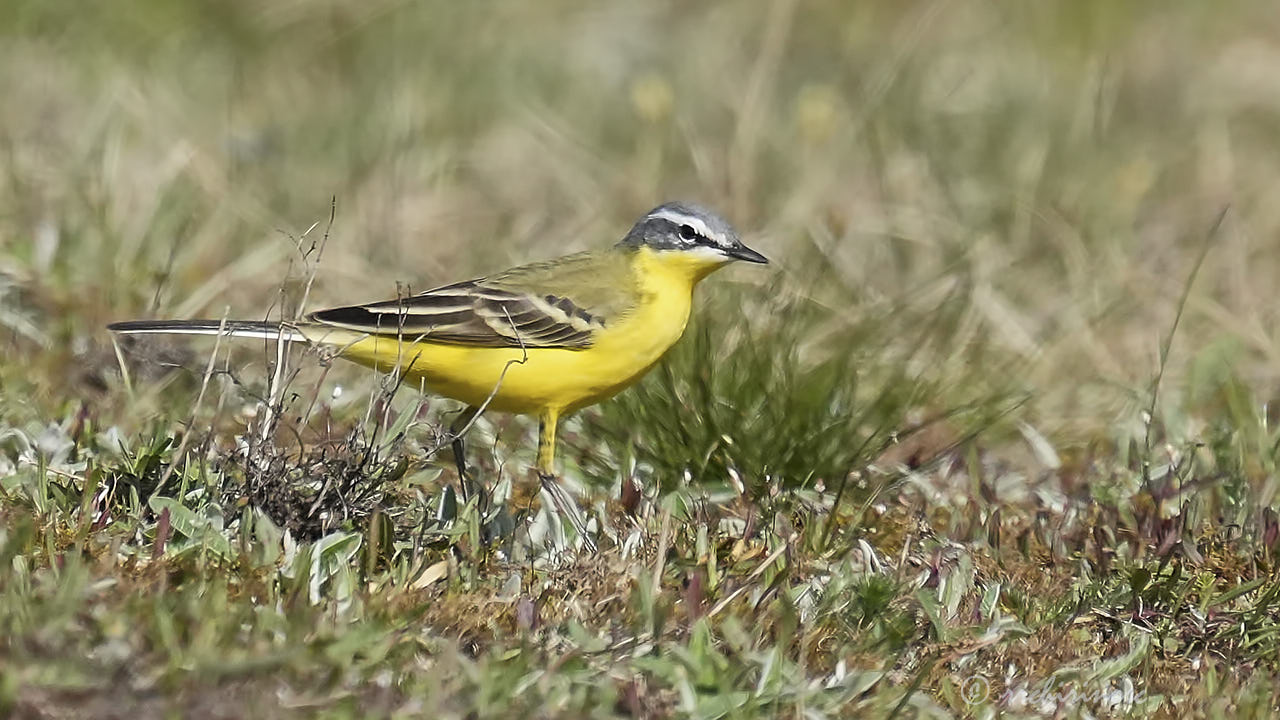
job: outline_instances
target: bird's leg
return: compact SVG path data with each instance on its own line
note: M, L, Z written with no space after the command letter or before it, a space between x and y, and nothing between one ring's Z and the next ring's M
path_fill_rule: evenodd
M473 484L468 474L465 453L464 434L468 427L479 413L480 409L474 406L469 406L450 424L451 445L459 478L460 499L465 503L472 494ZM479 487L473 488L479 492Z
M558 416L558 412L548 411L540 415L539 434L539 441L537 457L537 470L541 476L554 477L554 462Z
M558 410L548 410L540 416L537 470L542 488L551 499L561 517L567 517L588 550L594 552L598 549L587 531L585 519L577 504L559 483L555 474L554 464L557 426L559 415Z

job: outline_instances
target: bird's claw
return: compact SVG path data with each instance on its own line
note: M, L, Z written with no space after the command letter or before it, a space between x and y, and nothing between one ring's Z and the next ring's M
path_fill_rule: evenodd
M586 549L593 553L599 549L587 530L585 517L575 500L568 494L558 480L555 475L539 471L538 476L543 489L551 499L558 513L569 520L578 535L582 540Z

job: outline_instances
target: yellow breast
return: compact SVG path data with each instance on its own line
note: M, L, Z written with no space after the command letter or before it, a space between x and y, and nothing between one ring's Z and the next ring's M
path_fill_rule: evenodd
M548 410L571 412L614 395L643 376L683 334L690 312L693 288L699 280L722 264L676 252L639 248L630 260L638 293L635 307L615 318L609 318L590 348L578 350L538 348L486 348L418 342L398 343L394 338L368 337L344 349L342 357L387 371L399 368L410 385L420 382L433 392L476 406L488 402L488 408L517 413L536 413Z

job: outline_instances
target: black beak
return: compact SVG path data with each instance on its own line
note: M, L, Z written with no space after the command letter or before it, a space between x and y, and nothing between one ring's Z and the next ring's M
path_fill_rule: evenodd
M764 264L768 264L768 259L757 251L751 249L740 243L735 246L725 251L728 256L734 259L753 263Z

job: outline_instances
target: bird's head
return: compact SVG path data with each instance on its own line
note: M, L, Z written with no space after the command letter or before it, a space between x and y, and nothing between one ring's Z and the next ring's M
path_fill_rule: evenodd
M767 258L743 244L739 236L728 222L712 211L689 203L670 202L653 209L636 223L621 242L621 246L651 250L662 260L687 266L691 272L700 277L730 262L737 260L755 263L768 263Z

